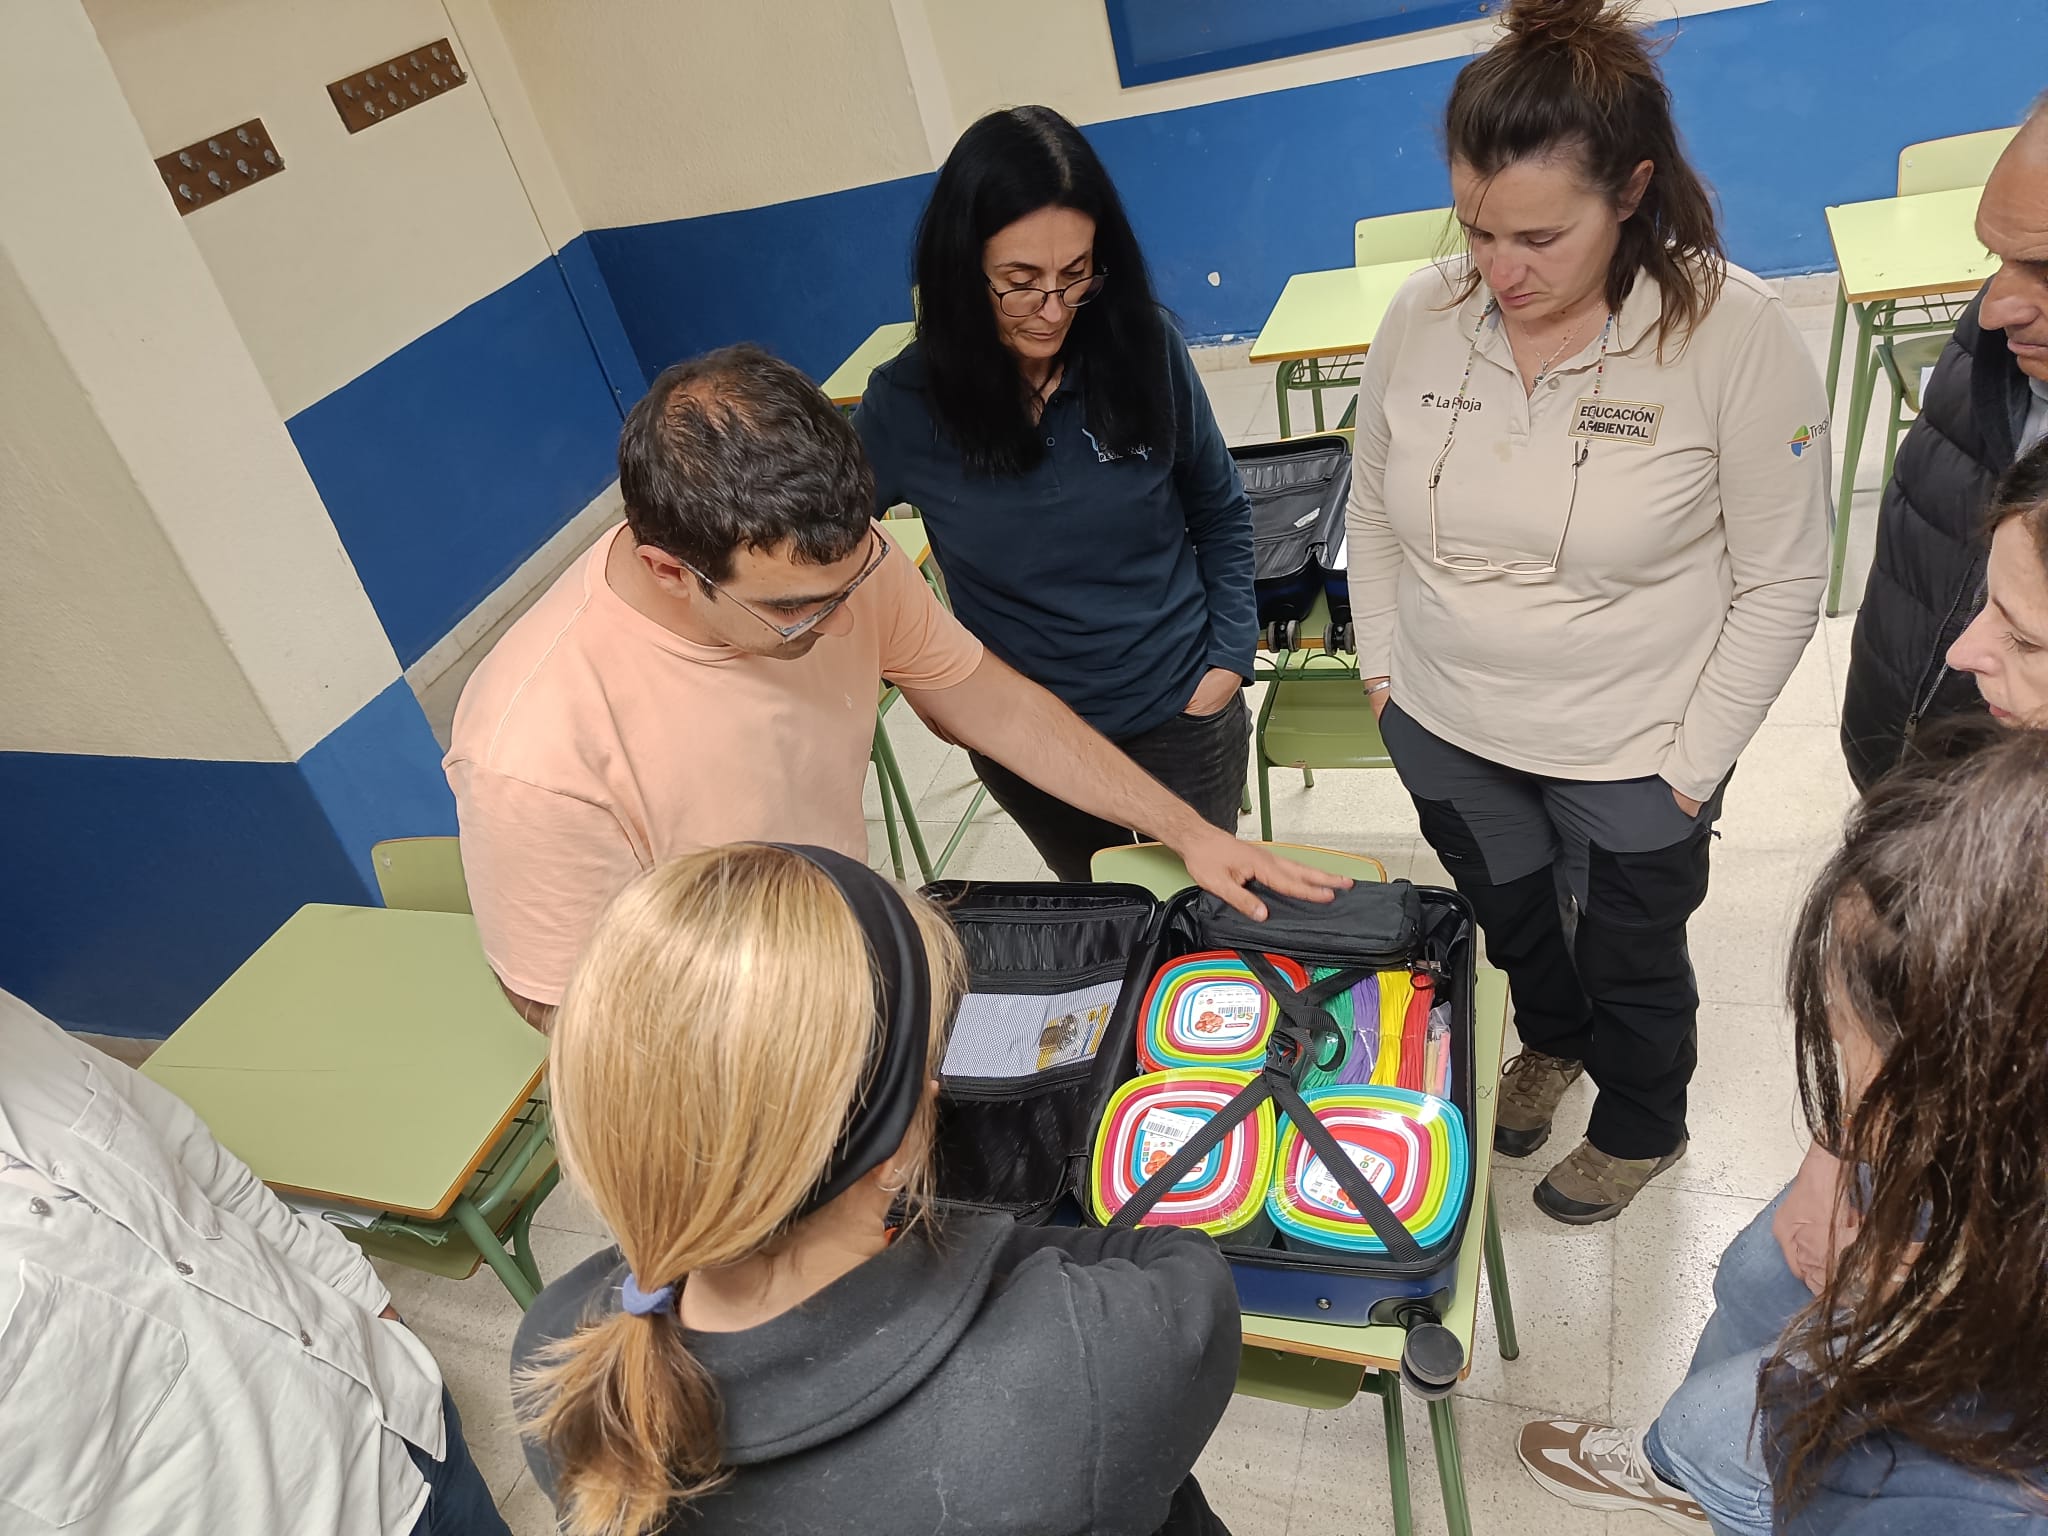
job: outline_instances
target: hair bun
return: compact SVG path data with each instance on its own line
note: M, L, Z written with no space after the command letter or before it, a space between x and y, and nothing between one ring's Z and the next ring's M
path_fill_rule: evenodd
M1502 24L1513 38L1529 43L1570 44L1587 28L1597 26L1603 19L1606 8L1605 0L1506 0Z

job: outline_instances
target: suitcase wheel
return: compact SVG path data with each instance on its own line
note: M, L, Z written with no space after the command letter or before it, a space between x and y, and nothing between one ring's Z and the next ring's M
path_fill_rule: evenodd
M1401 1375L1409 1389L1423 1399L1438 1399L1449 1395L1456 1385L1464 1364L1463 1349L1455 1335L1440 1323L1430 1320L1409 1326L1401 1355Z

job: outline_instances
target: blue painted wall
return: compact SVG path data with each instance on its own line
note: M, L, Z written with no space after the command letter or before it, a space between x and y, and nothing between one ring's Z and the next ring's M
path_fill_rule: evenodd
M1829 203L1890 195L1904 143L2013 122L2048 81L2048 7L2039 0L1775 0L1686 20L1664 59L1691 153L1722 197L1729 246L1736 261L1770 276L1832 267L1822 210ZM1449 201L1437 136L1443 101L1462 61L1451 61L1095 125L1088 129L1131 209L1165 300L1195 337L1254 333L1291 272L1349 264L1356 218ZM738 339L757 339L822 378L879 322L907 318L909 237L930 180L918 176L753 210L591 232L590 239L628 336L648 373L679 356Z
M377 903L368 847L378 838L455 833L454 807L426 721L401 680L321 741L300 764L0 752L0 941L0 984L69 1028L161 1038L176 1027L297 908L309 902Z
M602 288L589 280L595 262L572 247L562 261L547 259L289 420L288 427L402 664L417 660L613 479L622 394L644 389Z

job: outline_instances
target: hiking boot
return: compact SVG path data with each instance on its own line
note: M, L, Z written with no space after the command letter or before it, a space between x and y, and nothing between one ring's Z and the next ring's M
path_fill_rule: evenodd
M1528 1156L1541 1147L1550 1135L1554 1113L1565 1091L1584 1074L1584 1064L1526 1048L1502 1066L1493 1149L1504 1155L1518 1158Z
M1608 1511L1634 1510L1649 1514L1682 1531L1705 1532L1709 1528L1703 1509L1682 1490L1660 1479L1643 1450L1643 1433L1569 1420L1530 1421L1521 1431L1517 1447L1523 1466L1541 1487L1580 1508Z
M1586 1140L1550 1172L1534 1191L1535 1202L1547 1214L1566 1224L1587 1225L1611 1219L1620 1213L1651 1179L1676 1164L1685 1154L1688 1144L1683 1139L1676 1150L1660 1159L1622 1159L1600 1152Z

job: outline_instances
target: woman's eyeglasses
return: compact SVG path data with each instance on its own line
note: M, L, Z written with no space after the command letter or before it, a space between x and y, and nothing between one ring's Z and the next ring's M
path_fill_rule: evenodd
M873 553L864 568L842 591L810 614L792 624L781 624L734 595L687 562L678 560L678 564L702 581L719 596L733 603L786 641L793 640L811 631L845 604L859 587L879 568L887 556L888 540L884 534L871 530Z
M1583 440L1572 443L1572 485L1564 520L1552 555L1546 560L1496 560L1476 554L1442 554L1439 542L1438 488L1453 447L1460 419L1466 412L1469 385L1477 355L1479 339L1496 306L1488 305L1475 326L1463 378L1450 404L1451 420L1442 448L1434 464L1427 485L1433 565L1458 572L1539 576L1557 573L1575 508L1581 470L1587 459L1591 445ZM1610 314L1602 330L1591 399L1600 400L1604 383L1604 365L1614 320Z
M1059 288L1046 289L1027 286L999 289L993 282L989 283L990 291L996 295L1000 311L1009 318L1026 318L1041 311L1047 298L1056 296L1067 310L1078 309L1098 297L1106 283L1107 271L1099 271L1092 275Z

